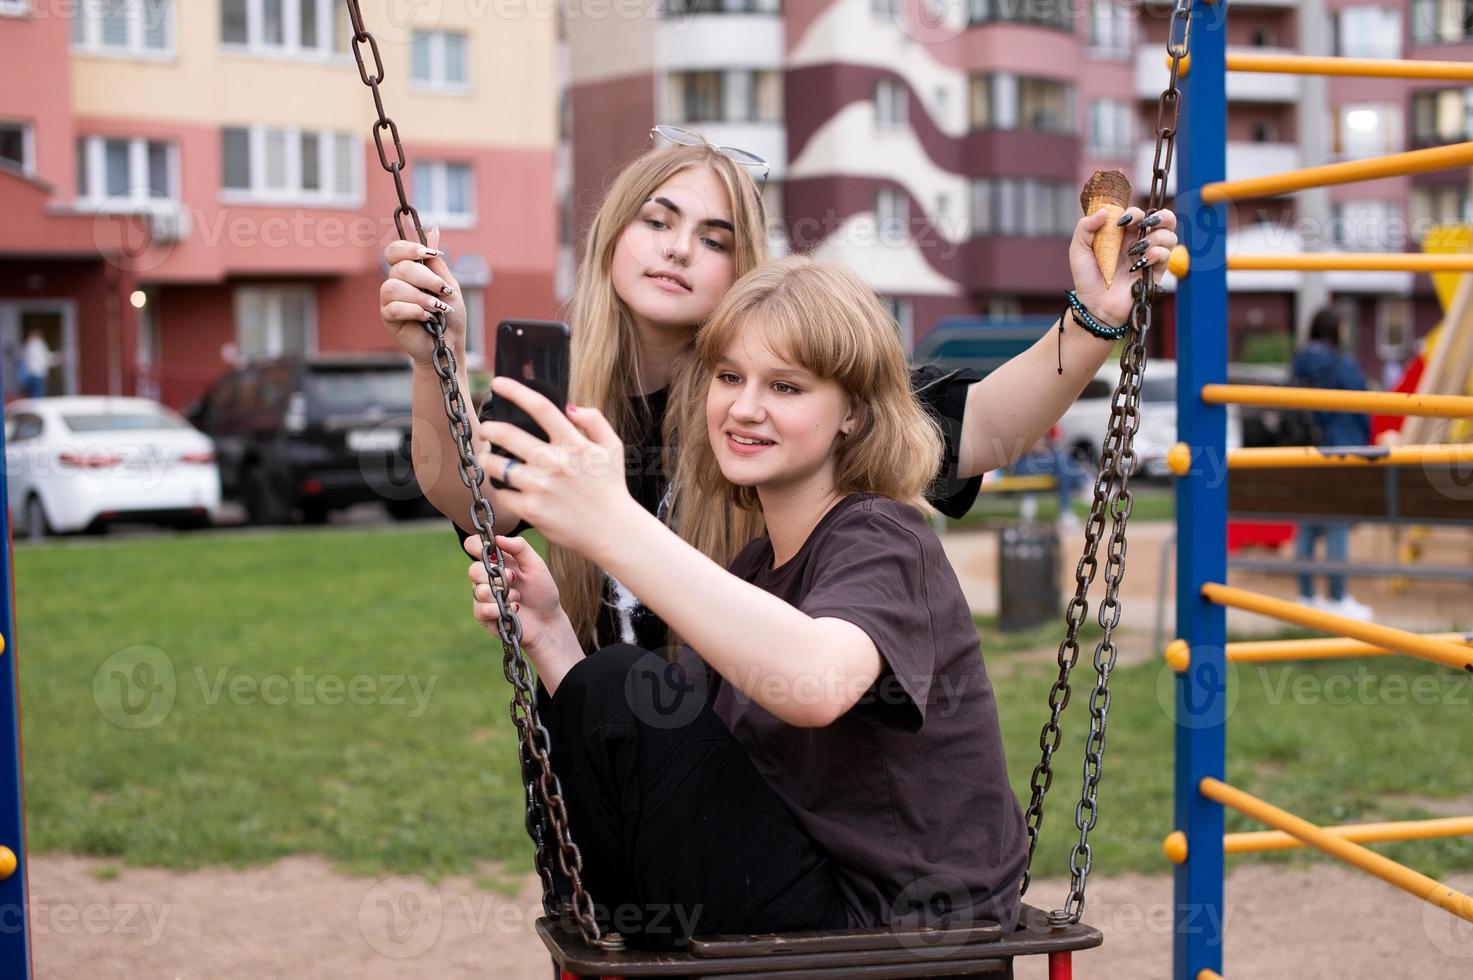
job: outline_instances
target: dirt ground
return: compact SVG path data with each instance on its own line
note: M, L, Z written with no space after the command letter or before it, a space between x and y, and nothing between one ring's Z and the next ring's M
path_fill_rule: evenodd
M355 980L402 978L548 980L552 971L531 926L541 905L532 878L514 898L478 889L467 879L448 879L434 886L415 878L365 879L338 874L319 858L295 857L258 870L186 872L125 868L108 880L103 860L68 856L33 856L29 866L35 973L40 978L174 978L178 980L351 978ZM1209 935L1225 934L1225 975L1236 980L1255 978L1310 980L1452 980L1473 975L1473 927L1369 877L1331 866L1292 871L1252 865L1230 873L1223 922L1200 919ZM1170 878L1125 877L1092 880L1087 920L1108 934L1104 948L1076 955L1076 974L1082 978L1168 979L1171 959ZM1064 895L1063 882L1045 881L1034 886L1034 903L1049 906ZM1043 980L1043 963L1019 961L1019 980ZM1473 891L1473 876L1449 884Z

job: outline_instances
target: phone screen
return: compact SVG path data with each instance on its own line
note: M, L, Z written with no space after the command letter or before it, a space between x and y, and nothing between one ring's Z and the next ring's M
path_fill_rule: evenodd
M528 320L506 320L498 324L495 353L495 373L499 376L511 377L546 397L561 411L567 402L570 338L569 328L561 322ZM544 440L548 438L543 429L525 412L506 399L493 397L489 415L493 420L508 422Z

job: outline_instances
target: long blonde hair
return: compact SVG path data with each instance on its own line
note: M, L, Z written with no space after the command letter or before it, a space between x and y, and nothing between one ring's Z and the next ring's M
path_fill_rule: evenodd
M570 398L575 404L598 407L626 443L636 438L652 420L640 416L630 397L639 391L639 339L631 311L615 291L610 274L617 241L655 190L677 173L697 167L708 167L723 184L731 204L733 226L733 279L738 279L768 258L766 218L760 192L751 176L739 165L707 145L671 145L644 153L621 171L609 189L590 228L572 296L565 313L572 330ZM582 643L592 642L603 597L603 576L595 565L571 549L553 545L549 551L549 563L559 587L562 603ZM694 352L689 349L674 364L670 378L664 444L672 446L674 407L688 403L701 370Z
M695 350L704 369L692 398L671 407L679 416L678 438L681 449L674 473L674 520L683 538L724 564L755 534L748 533L754 515L761 522L754 488L731 485L722 474L708 435L705 404L714 366L743 331L757 330L773 351L822 379L835 381L851 396L857 419L855 430L838 443L835 473L838 493L874 492L930 512L924 493L936 478L944 443L937 423L917 400L910 386L907 360L894 323L870 288L846 267L790 255L747 274L728 291L698 335Z

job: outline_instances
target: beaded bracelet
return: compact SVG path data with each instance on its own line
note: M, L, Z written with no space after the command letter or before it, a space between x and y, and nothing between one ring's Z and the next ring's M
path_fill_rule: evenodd
M1067 290L1066 295L1072 311L1074 321L1094 335L1103 339L1118 339L1124 336L1129 330L1129 323L1116 326L1105 324L1096 319L1078 299L1075 290Z
M1078 299L1075 290L1067 290L1065 294L1068 301L1071 315L1075 323L1097 337L1114 340L1123 337L1130 329L1129 323L1118 326L1110 326L1097 320ZM1064 322L1062 316L1059 321L1058 342L1058 374L1063 375L1062 345L1064 330Z

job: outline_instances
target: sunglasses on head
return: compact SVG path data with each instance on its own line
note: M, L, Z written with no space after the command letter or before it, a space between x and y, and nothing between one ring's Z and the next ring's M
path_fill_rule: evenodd
M765 185L770 169L768 162L747 150L715 144L699 134L677 127L666 125L656 125L650 131L651 138L658 137L675 144L693 146L705 145L726 156L734 162L746 167L760 168L759 189L765 189Z

